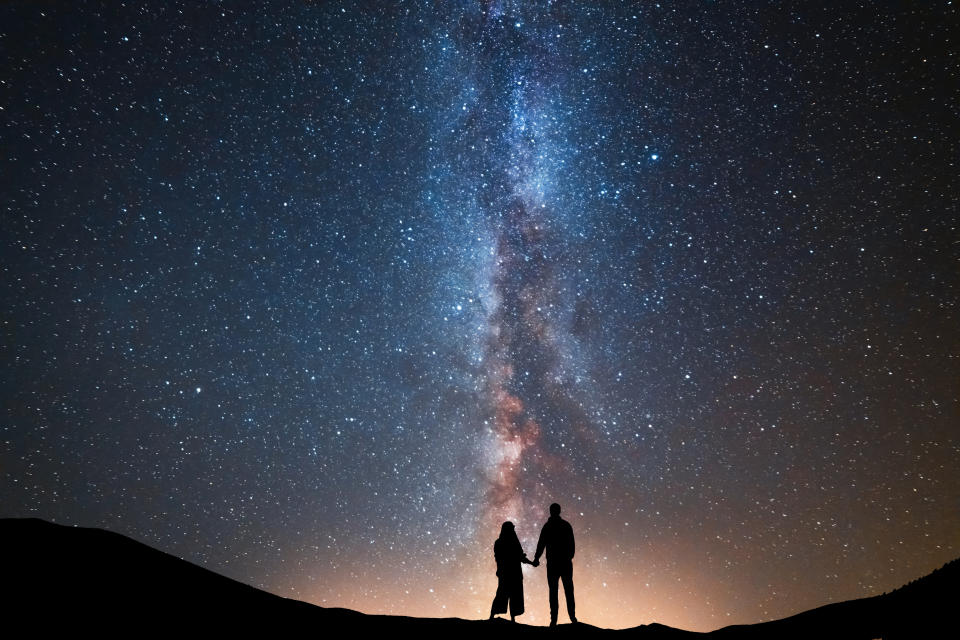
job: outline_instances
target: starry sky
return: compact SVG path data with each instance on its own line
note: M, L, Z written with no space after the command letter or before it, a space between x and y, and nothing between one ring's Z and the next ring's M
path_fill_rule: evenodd
M577 536L575 579L580 620L614 628L657 622L699 631L775 618L824 604L888 591L960 555L960 274L957 10L952 2L386 2L22 2L0 4L0 296L0 514L108 528L280 595L373 613L486 618L496 586L492 547L502 521L510 518L531 557L550 502L559 501ZM525 567L527 624L548 621L545 570Z

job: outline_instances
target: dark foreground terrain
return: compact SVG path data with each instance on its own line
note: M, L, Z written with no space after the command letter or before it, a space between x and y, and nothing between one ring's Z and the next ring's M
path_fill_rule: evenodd
M559 626L555 629L497 622L367 615L344 609L323 608L276 596L222 576L117 534L102 530L60 526L37 519L0 519L0 541L3 588L3 634L15 627L38 632L92 632L114 636L122 635L151 636L170 633L265 634L276 636L298 634L359 633L366 637L478 638L618 636L643 639L676 638L758 639L827 638L855 640L947 637L941 629L949 629L948 607L955 602L960 584L960 560L956 560L926 576L888 594L828 605L778 621L729 627L703 634L652 624L625 630L607 630L584 624Z

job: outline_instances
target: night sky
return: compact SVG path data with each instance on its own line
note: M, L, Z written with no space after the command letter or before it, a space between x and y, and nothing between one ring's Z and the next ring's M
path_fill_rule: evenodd
M266 2L22 2L0 4L0 205L0 514L112 529L271 592L327 606L418 616L486 617L496 586L492 546L503 520L512 519L529 556L551 501L560 503L578 538L574 572L580 620L608 628L656 622L697 630L777 618L826 603L889 591L960 555L960 213L960 22L952 2ZM525 567L527 624L548 621L545 569Z

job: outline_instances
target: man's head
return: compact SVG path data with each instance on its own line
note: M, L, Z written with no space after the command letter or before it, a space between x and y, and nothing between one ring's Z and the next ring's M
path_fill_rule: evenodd
M561 509L560 504L554 503L549 506L550 515L555 517L560 515Z

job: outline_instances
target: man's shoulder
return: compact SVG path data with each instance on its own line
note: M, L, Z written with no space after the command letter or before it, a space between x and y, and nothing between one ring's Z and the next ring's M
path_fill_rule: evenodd
M547 520L543 527L544 531L551 529L563 529L572 531L572 527L569 522L562 518L558 516L551 518Z

